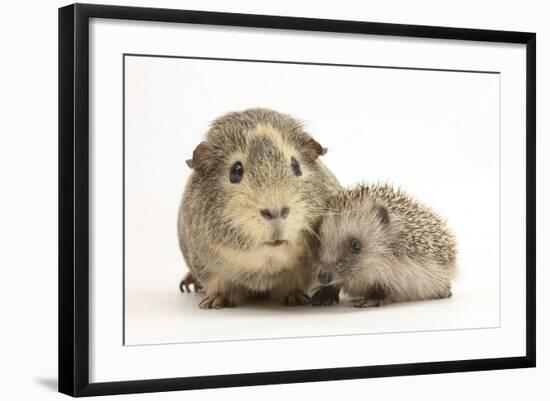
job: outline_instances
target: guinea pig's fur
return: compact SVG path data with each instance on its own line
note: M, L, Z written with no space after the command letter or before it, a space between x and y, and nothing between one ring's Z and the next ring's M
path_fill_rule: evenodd
M328 200L328 210L319 229L320 241L318 256L319 281L324 285L313 297L313 305L328 305L339 301L339 292L334 287L341 289L354 299L354 305L359 307L378 306L388 303L450 297L451 281L456 273L456 242L445 221L429 208L423 205L404 193L387 185L360 185L353 189L340 191Z
M206 291L206 298L198 305L202 308L220 308L235 305L251 295L268 293L288 305L300 305L309 302L306 292L313 278L311 253L324 204L329 195L339 188L336 179L317 158L327 151L305 131L302 124L290 116L266 109L256 108L224 115L213 122L204 141L198 145L188 163L193 170L185 189L178 216L178 231L180 246L186 262L193 276Z

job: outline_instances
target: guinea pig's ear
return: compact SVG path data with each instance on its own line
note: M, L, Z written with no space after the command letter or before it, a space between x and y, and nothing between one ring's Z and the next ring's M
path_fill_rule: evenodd
M380 205L375 205L374 209L376 216L379 220L384 226L388 226L390 222L390 218L388 210L384 206Z
M312 156L314 160L318 157L326 154L328 149L321 146L316 140L311 137L310 137L306 140L305 147L310 155Z
M186 160L186 164L193 169L199 169L202 167L207 166L209 158L210 152L210 148L207 143L203 141L197 146L193 152L193 156L192 159Z

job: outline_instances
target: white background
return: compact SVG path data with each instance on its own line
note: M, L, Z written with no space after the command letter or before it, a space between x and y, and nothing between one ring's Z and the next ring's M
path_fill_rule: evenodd
M2 266L5 270L2 292L3 329L2 334L2 391L8 399L53 399L61 396L54 393L56 372L56 265L57 261L56 228L57 187L56 138L57 8L62 2L27 3L5 9L2 30L4 53L2 68L2 102L6 111L2 116L2 154L0 158L3 188L2 207ZM451 5L437 2L388 2L376 5L356 4L345 2L309 5L281 1L263 5L235 1L231 7L232 11L280 14L303 16L500 29L538 31L538 160L539 206L548 201L548 187L543 187L543 178L548 172L548 163L540 157L548 151L547 141L541 134L547 131L542 111L549 108L543 103L550 89L542 74L548 55L547 39L550 29L545 26L547 13L541 1L505 4L498 2L455 2ZM385 379L205 391L186 393L186 397L193 399L239 398L244 399L276 399L314 396L319 399L331 399L352 393L373 397L397 398L404 395L414 399L456 399L489 397L493 398L516 399L528 394L535 399L542 399L549 387L542 379L549 374L546 343L543 339L539 344L539 365L538 369ZM163 1L159 2L134 2L130 4L218 10L230 10L222 1L183 2ZM548 215L538 208L539 266L544 267L548 261L548 251L543 248L548 227ZM153 395L133 395L125 398L181 399L181 393ZM539 267L537 288L541 289L548 285L548 273ZM538 313L539 339L546 333L547 319ZM538 303L540 312L548 306L548 296L539 290Z
M282 64L126 56L126 159L126 251L125 255L126 315L126 344L130 345L387 332L498 327L500 323L499 308L499 222L500 74ZM176 287L185 270L175 233L175 222L183 185L191 171L182 161L190 157L214 118L229 111L245 109L252 106L262 106L286 112L304 120L307 129L329 152L322 160L344 185L350 186L362 181L389 182L401 187L442 214L457 235L459 275L454 284L452 299L398 304L378 309L350 310L349 304L336 308L298 308L291 310L276 304L257 306L249 303L230 310L204 312L197 305L203 294L181 295ZM117 138L121 136L104 129L96 134ZM517 266L504 263L504 273Z
M523 287L526 274L518 266L524 266L525 223L521 212L524 208L525 142L517 133L524 131L525 47L511 44L484 44L468 42L379 37L352 37L348 35L234 28L219 28L159 23L94 20L90 32L90 78L92 87L90 109L91 197L90 260L90 380L94 382L250 372L429 361L503 357L522 355L525 349L524 309ZM239 58L339 62L367 65L373 64L501 71L501 90L507 95L501 99L501 136L502 174L507 178L501 182L503 226L501 233L502 249L502 324L500 328L451 330L435 332L415 331L368 337L368 341L362 336L319 336L303 338L267 339L260 341L237 341L210 343L184 343L154 346L126 347L121 346L122 308L121 289L122 231L122 185L120 128L123 124L120 107L122 101L120 65L122 52L231 56ZM314 328L314 334L335 329L334 318L318 320L325 328ZM441 136L428 124L431 140L440 144ZM358 319L349 314L341 326L355 325ZM391 308L381 308L375 312L385 314L387 323ZM425 308L416 324L432 314ZM438 124L455 133L458 127L449 128L446 120ZM309 325L310 314L297 317ZM194 308L201 325L207 320ZM225 321L212 317L212 321L226 327ZM494 138L494 134L483 132L485 140ZM356 119L340 115L335 121ZM217 313L229 315L235 310L228 309ZM242 321L238 316L231 321L234 326ZM422 308L432 307L435 303L422 303ZM462 305L462 313L471 313L469 308ZM380 115L387 115L388 109L381 108ZM424 124L424 118L415 120L415 124ZM181 360L192 360L193 364L182 364ZM422 136L422 129L416 128L415 134ZM235 100L231 93L226 93L227 99ZM490 108L497 102L486 100ZM244 308L238 308L236 314L244 312ZM368 331L373 330L364 319ZM304 308L294 310L298 315ZM386 91L381 99L388 99ZM418 89L411 94L416 98ZM188 317L184 310L182 318Z

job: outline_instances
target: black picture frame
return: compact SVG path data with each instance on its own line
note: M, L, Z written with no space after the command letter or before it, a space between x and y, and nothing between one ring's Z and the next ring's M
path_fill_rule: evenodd
M59 343L59 391L72 396L83 396L196 389L380 377L534 367L536 363L536 198L536 103L536 33L439 27L290 17L99 5L73 4L59 9ZM518 357L339 368L254 373L114 382L90 383L89 378L89 193L89 102L88 62L89 58L89 18L170 22L213 25L395 36L526 44L526 206L526 355Z

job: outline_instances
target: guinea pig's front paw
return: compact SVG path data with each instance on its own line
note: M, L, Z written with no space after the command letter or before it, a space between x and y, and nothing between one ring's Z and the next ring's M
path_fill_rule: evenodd
M361 298L353 300L353 306L356 307L364 308L369 307L377 307L382 306L386 303L384 299L370 298Z
M293 290L287 294L282 300L282 303L287 306L298 306L305 305L309 303L310 303L310 299L308 295L305 293L299 290Z
M234 307L235 303L228 298L222 295L217 294L213 295L206 296L199 304L200 309L221 309L227 307Z
M339 303L340 299L339 295L340 291L339 287L331 286L322 287L312 296L311 303L314 306L327 306Z
M191 292L191 286L193 286L195 292L199 292L203 290L203 288L201 284L197 281L194 275L189 272L185 275L185 276L180 282L179 287L181 292L184 293L186 292L189 293Z

